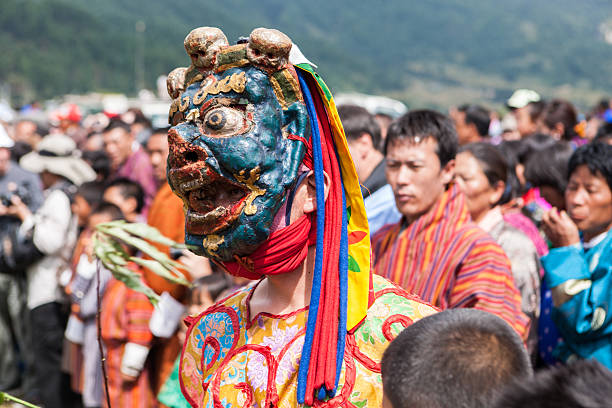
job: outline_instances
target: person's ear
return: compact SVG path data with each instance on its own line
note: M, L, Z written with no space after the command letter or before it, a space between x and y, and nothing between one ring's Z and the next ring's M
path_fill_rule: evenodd
M443 167L440 173L442 184L446 185L450 183L453 179L455 174L455 161L456 160L452 159Z
M502 181L498 181L492 188L493 190L489 197L489 203L491 207L493 207L499 202L503 195L505 190L506 184Z
M130 197L125 200L125 205L126 211L132 214L132 213L136 213L137 205L138 204L136 198L132 197Z
M554 129L554 134L558 136L559 139L562 139L565 132L565 127L563 123L559 122L555 124Z
M316 192L316 185L315 180L314 173L315 172L311 171L306 178L306 195L303 206L303 212L307 214L316 211L317 207ZM328 174L324 171L324 199L327 200L331 183L331 180Z
M480 136L478 129L475 123L469 123L468 126L472 134Z

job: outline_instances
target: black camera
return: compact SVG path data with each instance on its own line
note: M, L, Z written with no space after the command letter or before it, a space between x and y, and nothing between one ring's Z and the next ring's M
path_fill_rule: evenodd
M0 202L2 205L7 207L13 205L11 200L13 195L18 196L25 205L29 206L31 198L28 190L23 186L19 186L12 191L8 191L0 192Z

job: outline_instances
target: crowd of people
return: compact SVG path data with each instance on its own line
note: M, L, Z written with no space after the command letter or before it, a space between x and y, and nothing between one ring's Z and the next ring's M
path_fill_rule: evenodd
M544 100L532 90L517 90L507 102L508 111L500 121L499 114L471 103L450 109L448 115L430 110L413 110L395 119L375 114L357 105L341 105L338 110L360 183L370 229L374 272L442 311L409 326L388 348L381 363L386 407L597 406L609 400L612 387L612 328L609 308L612 290L612 113L609 101L603 101L583 118L568 100ZM168 128L154 129L140 110L131 109L121 114L94 114L83 117L73 111L50 119L29 113L0 124L0 389L47 407L173 407L189 407L182 395L178 378L178 360L186 329L182 319L205 310L216 300L244 285L246 280L230 276L201 256L157 246L182 264L193 288L172 284L147 269L130 265L162 299L157 307L97 265L92 237L98 224L115 220L147 223L178 243L184 240L185 219L183 202L173 194L166 178L169 151ZM106 371L102 366L98 340L102 342ZM597 392L582 386L589 378ZM477 309L482 312L464 314L464 309Z

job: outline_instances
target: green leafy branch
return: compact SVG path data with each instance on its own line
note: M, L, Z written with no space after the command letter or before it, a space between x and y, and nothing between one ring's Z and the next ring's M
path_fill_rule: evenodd
M179 284L190 287L191 285L179 270L184 270L184 266L168 257L165 253L159 250L148 241L154 242L174 248L181 249L188 249L187 245L176 242L164 236L155 228L143 223L130 223L120 220L97 225L93 239L95 256L99 259L103 266L111 272L114 277L130 288L146 295L153 304L157 304L159 296L141 280L141 275L129 268L127 264L131 262L143 267L173 283ZM152 259L146 259L130 255L124 245L128 245L135 248Z
M9 394L4 392L0 392L0 405L10 402L14 402L30 408L40 408L39 406L35 405L32 404L26 401L20 399Z

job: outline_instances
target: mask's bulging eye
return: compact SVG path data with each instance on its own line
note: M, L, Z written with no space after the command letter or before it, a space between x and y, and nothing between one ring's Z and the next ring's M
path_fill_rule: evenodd
M219 107L210 110L206 113L203 119L204 130L206 134L213 136L230 136L241 133L245 130L246 123L244 114L242 111L228 107Z
M208 115L205 123L208 128L215 130L221 130L226 123L226 118L224 112L220 110L216 110L209 115Z

